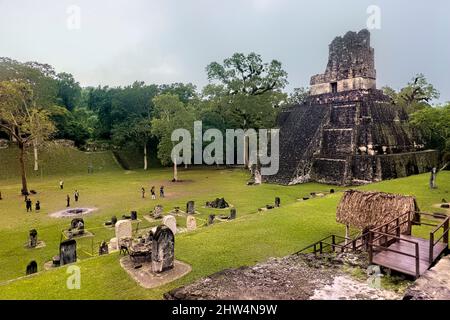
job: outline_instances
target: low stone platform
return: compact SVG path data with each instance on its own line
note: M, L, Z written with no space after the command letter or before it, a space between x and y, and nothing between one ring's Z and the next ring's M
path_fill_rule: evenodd
M83 207L78 208L74 207L76 208L68 208L49 214L50 217L55 218L74 218L83 216L91 213L97 210L98 210L98 208L92 207ZM81 211L78 214L77 211Z
M367 257L361 257L357 255L344 253L336 257L332 256L316 256L309 254L292 255L282 258L274 258L251 267L244 267L224 270L185 286L173 290L165 294L164 298L170 300L302 300L331 299L368 300L391 299L401 299L402 295L391 291L373 287L367 282L356 280L343 271L343 265L359 267L365 270Z
M68 239L78 239L90 237L94 237L94 234L89 231L85 230L83 234L77 235L70 237L69 232L69 230L64 230L63 233L67 240Z
M28 249L37 249L46 247L46 243L44 241L40 240L39 239L35 247L31 247L30 248L29 243L24 244L24 247Z
M165 284L169 283L178 279L186 275L192 270L191 266L183 262L176 260L174 262L174 268L159 274L153 273L151 270L151 263L147 262L139 264L140 268L135 268L135 264L131 260L129 256L126 256L120 259L120 264L123 269L141 286L147 289L155 288Z

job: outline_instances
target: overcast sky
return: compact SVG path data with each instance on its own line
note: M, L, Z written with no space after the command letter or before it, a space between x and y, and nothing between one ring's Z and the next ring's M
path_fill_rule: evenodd
M109 85L113 86L129 84L136 80L153 83L192 82L200 88L207 83L205 66L212 61L220 61L236 52L258 52L265 60L278 59L288 73L289 90L295 87L307 86L311 75L323 72L327 63L328 45L334 37L350 30L357 31L366 27L368 17L367 8L376 4L381 10L381 28L372 30L372 45L375 49L378 86L389 85L395 88L401 87L417 73L424 73L441 93L441 101L450 101L450 0L411 1L403 0L370 1L362 0L321 1L279 0L93 0L52 0L0 0L0 56L6 56L22 61L34 60L51 64L59 71L71 72L83 86ZM76 8L80 8L80 28L76 29Z

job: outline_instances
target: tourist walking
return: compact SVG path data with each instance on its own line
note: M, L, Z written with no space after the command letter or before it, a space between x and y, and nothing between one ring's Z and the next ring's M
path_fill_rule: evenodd
M38 201L40 200L36 201L35 206L35 211L38 212L40 211L40 201Z
M60 180L59 185L60 185L60 189L63 190L64 186L64 181L62 180Z
M163 198L164 198L164 186L160 186L160 197Z
M76 190L75 189L74 196L75 202L78 202L79 196L79 192Z
M143 187L141 187L142 198L145 198L145 188Z
M67 202L67 205L65 206L70 207L70 197L68 194L66 198Z
M152 186L151 191L151 196L154 201L156 199L155 186Z

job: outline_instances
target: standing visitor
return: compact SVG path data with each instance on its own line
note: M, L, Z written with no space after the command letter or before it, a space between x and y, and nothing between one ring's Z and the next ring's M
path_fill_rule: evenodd
M145 188L143 187L141 187L142 198L145 198Z
M156 199L155 186L152 186L151 191L151 196L154 201Z
M160 197L163 198L164 198L164 186L160 186Z
M70 207L70 197L68 194L66 198L67 203L67 207Z
M74 194L74 198L76 202L78 202L79 196L79 194L77 190L75 190Z
M27 212L32 212L32 203L31 198L30 200L27 196L25 200L26 204L26 208Z
M36 201L35 207L35 211L38 212L40 211L40 201L38 201L40 200Z
M63 190L64 186L64 181L62 180L60 180L59 185L60 185L60 189Z

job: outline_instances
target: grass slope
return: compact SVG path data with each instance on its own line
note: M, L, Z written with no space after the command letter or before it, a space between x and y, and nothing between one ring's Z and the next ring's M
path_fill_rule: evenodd
M7 196L0 203L0 218L2 222L0 229L0 266L0 298L7 299L160 299L164 292L225 268L250 265L273 256L282 256L292 253L313 242L332 233L342 234L345 228L335 222L335 209L341 196L341 192L323 197L300 202L295 200L315 191L328 191L330 186L315 184L291 186L265 185L254 187L246 186L247 173L239 170L191 170L179 172L185 182L173 184L167 182L170 177L170 170L161 169L148 172L116 172L74 176L66 178L66 189L81 189L81 204L95 206L101 209L85 219L87 227L95 233L95 252L99 241L113 237L113 230L102 227L102 223L114 214L118 216L130 210L137 210L140 216L159 202L167 210L174 206L184 207L187 200L196 200L197 209L201 212L199 222L212 212L218 213L222 211L200 208L205 201L221 196L237 207L238 217L237 221L219 223L210 227L201 228L195 232L176 235L176 258L191 264L194 271L181 279L157 289L146 290L137 285L120 267L118 254L89 258L91 240L83 240L78 243L81 260L77 263L81 269L81 290L67 290L66 285L68 275L64 267L15 280L10 280L24 275L26 264L33 259L37 260L40 271L44 262L57 253L61 229L67 226L70 220L56 220L48 217L47 213L63 208L65 193L57 189L57 180L35 181L35 188L40 191L44 210L38 214L26 214L17 192L19 185L11 184L2 187ZM450 198L450 172L444 172L438 176L438 189L429 191L427 174L373 184L359 188L415 195L422 210L441 211L431 207L443 198ZM168 198L155 201L140 198L139 188L143 185L148 189L150 185L157 185L166 184ZM23 245L27 238L28 230L36 226L40 238L47 242L47 247L33 250L25 249ZM257 208L273 202L275 196L281 196L282 208L258 213ZM418 228L416 232L426 234L427 230ZM152 225L143 221L139 227ZM184 219L177 219L180 225L184 225Z
M74 148L65 147L53 144L50 144L38 152L39 166L39 170L34 172L34 158L32 149L27 150L25 159L27 175L30 177L36 177L47 178L48 176L74 174L87 174L88 166L92 164L94 172L102 172L116 170L120 168L110 151L87 153ZM2 181L7 180L16 179L20 174L18 157L19 153L19 149L12 145L10 148L0 149L0 187Z

